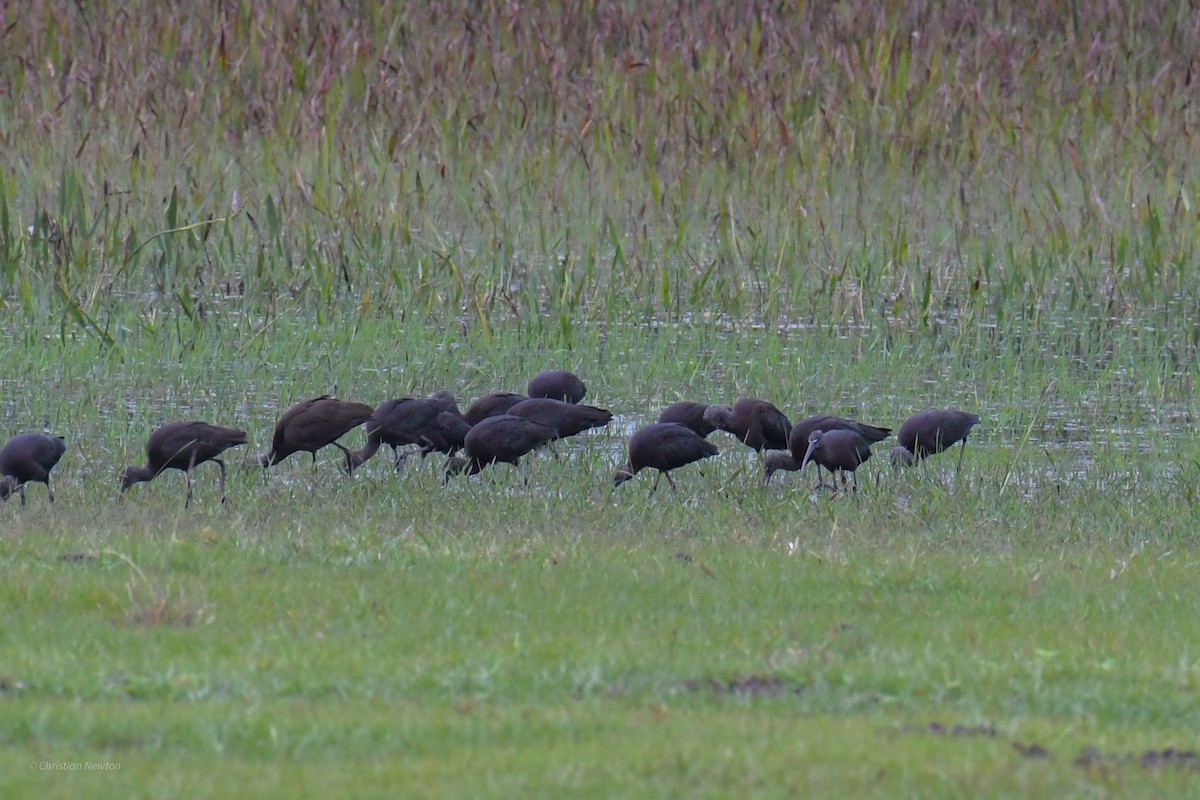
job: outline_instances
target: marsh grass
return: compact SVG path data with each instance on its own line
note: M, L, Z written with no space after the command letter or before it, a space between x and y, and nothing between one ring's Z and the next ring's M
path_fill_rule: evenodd
M1147 355L1140 338L1114 337L1104 358L1051 359L1042 348L984 332L969 346L925 333L801 331L658 323L603 329L572 352L531 347L515 326L480 332L372 323L314 326L282 319L253 341L254 359L224 359L239 343L239 327L191 346L145 331L128 333L122 358L93 340L39 344L7 367L6 385L40 387L7 406L10 420L47 417L70 437L51 508L35 486L28 507L0 506L5 574L4 701L11 791L70 794L83 788L167 794L304 793L335 784L424 795L546 793L777 793L786 786L883 796L1087 792L1119 780L1127 791L1190 791L1196 778L1187 761L1141 766L1144 755L1194 748L1194 663L1180 619L1190 613L1196 522L1192 501L1197 478L1190 381ZM442 487L440 459L409 459L397 474L382 456L347 478L333 456L293 458L264 475L253 456L265 449L276 415L292 401L324 391L370 400L449 387L465 400L489 388L521 389L524 376L552 363L568 363L589 378L589 399L619 413L612 426L526 460L522 475L505 467ZM864 465L857 495L811 494L812 475L784 475L763 489L758 458L726 434L713 434L722 456L676 474L678 495L644 478L613 488L628 431L680 396L720 401L750 392L775 398L794 418L830 406L883 425L944 397L985 414L956 478L953 454L896 474L881 455ZM119 467L142 460L144 437L158 421L189 416L244 425L252 441L229 458L229 506L220 505L212 466L197 469L194 504L183 510L183 477L172 473L116 499ZM121 763L119 775L46 774L27 765L68 757ZM1047 751L1049 758L1024 756L1014 743Z
M1196 11L1169 3L790 5L703 2L673 9L618 3L360 5L335 9L295 3L204 8L46 2L0 12L0 421L6 433L47 427L68 437L52 507L36 485L26 507L0 505L0 741L3 796L528 796L1185 796L1197 794L1194 617L1197 518L1195 113ZM382 455L348 479L332 455L259 468L276 417L293 402L324 393L371 403L448 388L464 402L491 390L517 390L547 366L575 369L615 422L522 465L441 486L441 459L409 459L397 475ZM893 427L925 405L971 408L984 417L955 476L956 452L895 474L882 450L863 467L857 495L814 495L810 475L784 475L762 488L759 460L726 434L713 434L721 457L677 472L678 494L645 478L612 487L628 434L678 398L727 403L744 394L769 398L794 418L830 411ZM191 509L177 473L117 496L119 469L144 460L145 436L161 422L195 418L248 429L251 443L229 454L229 506L220 505L214 467L199 467ZM117 762L118 771L45 769L42 762Z
M217 307L266 321L299 307L340 318L347 310L492 328L515 323L553 342L570 343L583 321L626 321L646 313L676 319L700 308L730 318L927 327L953 321L1039 328L1065 310L1113 322L1148 313L1160 336L1173 337L1191 308L1197 217L1189 83L1198 27L1187 6L1163 1L1128 10L1113 4L981 8L974 4L892 4L878 9L707 3L672 10L558 2L517 13L504 4L424 4L395 18L373 3L329 15L305 4L189 10L103 4L87 9L48 3L9 22L3 71L8 159L0 200L0 289L23 318L56 321L114 347L123 339L110 297L149 326L204 327Z

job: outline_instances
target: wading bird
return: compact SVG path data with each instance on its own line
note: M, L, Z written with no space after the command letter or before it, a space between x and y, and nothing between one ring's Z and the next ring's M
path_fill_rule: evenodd
M666 407L659 415L657 422L664 423L678 423L689 427L704 439L717 428L713 423L705 419L705 414L710 405L706 404L690 401L678 401Z
M167 423L154 430L148 438L146 447L147 463L145 467L129 466L122 472L121 497L134 484L153 480L168 468L183 471L186 479L185 509L189 506L192 495L192 469L210 460L218 466L221 502L226 503L225 479L226 475L225 463L219 456L227 449L247 443L246 431L215 426L201 421Z
M827 432L816 430L810 434L808 447L801 462L801 471L810 461L826 468L834 475L832 488L837 489L837 475L841 473L844 487L848 487L847 472L855 476L854 489L857 490L857 478L854 471L871 456L870 444L858 433L852 430L835 430Z
M328 445L332 445L343 451L346 470L351 475L354 467L349 450L337 441L341 436L370 419L374 409L363 403L336 400L326 395L298 403L286 411L276 424L270 451L259 459L264 468L278 464L292 454L298 452L310 452L314 465L317 451Z
M850 430L856 432L870 444L883 440L891 433L891 429L862 423L856 421L829 415L812 415L798 422L793 426L789 435L789 453L770 453L764 460L764 483L768 482L775 471L795 471L799 470L809 443L810 434L817 429L826 432L836 430ZM823 476L819 476L817 489L825 487Z
M756 451L788 449L788 437L792 426L786 415L768 401L750 398L738 399L732 408L718 405L709 406L702 418L718 429L732 433L742 442Z
M15 491L20 495L22 508L27 503L24 486L27 482L40 482L46 484L50 503L54 502L53 490L50 484L50 472L59 461L67 448L64 437L40 433L26 433L13 436L0 450L0 500L6 500Z
M505 392L495 392L484 395L471 404L462 416L468 424L472 426L489 417L505 414L513 405L528 398L524 395Z
M899 446L892 449L891 458L894 465L910 466L927 457L945 451L955 444L961 442L960 455L955 473L960 470L969 432L981 421L978 415L958 410L947 410L929 409L914 414L902 423L898 436Z
M631 479L641 470L649 468L658 470L651 492L656 490L660 479L665 476L674 493L676 489L669 472L683 466L718 454L718 448L686 425L668 422L650 424L638 430L631 436L628 446L628 461L615 475L613 485L617 486Z
M528 398L551 398L574 404L580 403L586 394L586 386L580 378L571 372L563 370L542 371L530 381L527 390Z
M451 445L456 445L455 450L460 449L465 446L465 437L472 427L462 416L447 412L443 412L438 415L436 422L438 432L436 441L443 441ZM453 454L452 450L442 449L449 455Z
M356 469L374 455L383 443L392 447L395 470L399 470L401 462L414 451L400 452L399 447L407 445L418 445L423 457L434 450L450 453L461 447L461 441L452 443L446 439L444 430L437 422L438 414L445 412L457 415L460 413L456 400L450 392L442 390L426 398L401 398L388 400L377 406L366 424L367 442L365 447L351 453L350 460Z
M486 418L469 429L464 437L466 458L454 457L447 460L444 484L454 475L465 472L469 475L477 474L488 465L499 463L508 463L518 467L520 457L556 438L558 431L554 428L526 418L506 414Z
M514 405L508 410L508 414L532 420L554 428L557 432L556 439L567 438L593 428L602 427L610 422L613 415L607 410L592 406L576 404L549 398L538 398L532 397Z

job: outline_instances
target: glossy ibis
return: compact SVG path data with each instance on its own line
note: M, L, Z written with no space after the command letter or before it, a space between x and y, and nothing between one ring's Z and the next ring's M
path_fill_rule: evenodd
M310 452L314 465L316 460L316 452L327 445L332 445L344 452L346 471L352 474L354 467L349 450L337 441L341 436L370 419L375 410L363 403L336 400L326 395L298 403L286 411L276 424L270 451L259 459L264 468L278 464L295 452Z
M586 386L580 378L571 372L563 370L553 370L540 372L530 382L527 389L528 397L533 398L551 398L574 404L580 403L586 394Z
M914 414L902 423L898 435L899 446L892 449L891 456L893 465L910 466L927 457L945 451L955 444L961 442L960 455L956 469L960 470L969 432L981 421L978 415L958 410L929 409Z
M775 471L796 471L800 469L804 455L807 450L811 433L816 430L827 432L835 430L850 430L856 432L870 444L883 440L891 433L891 429L867 424L848 419L827 415L812 415L798 422L793 426L789 435L789 445L790 457L782 454L773 454L764 460L764 482L768 482ZM814 489L824 486L823 476Z
M462 415L468 424L472 426L489 417L505 414L513 405L529 398L520 394L504 392L495 392L480 397L468 407L467 411Z
M592 406L575 404L550 398L536 398L532 397L514 405L509 409L508 414L532 420L554 428L557 432L557 439L570 437L590 429L604 426L610 422L613 415L607 410Z
M768 401L750 398L744 398L737 401L733 407L712 405L703 413L703 419L718 429L732 433L742 442L756 451L788 449L788 437L792 426L786 415Z
M437 416L436 425L436 431L428 434L430 441L435 443L444 442L446 447L433 447L450 455L456 450L464 447L466 434L470 431L472 425L465 420L463 416L448 412L442 412Z
M215 426L201 421L167 423L154 430L148 438L146 447L147 463L146 467L128 466L122 473L121 496L135 483L151 481L168 468L184 471L186 482L185 509L192 499L192 469L210 460L218 466L221 502L226 503L225 479L226 475L225 463L219 456L227 449L247 443L246 431Z
M826 432L817 429L810 434L809 443L801 463L801 470L811 461L827 469L834 474L833 489L837 489L837 475L841 473L844 487L848 486L847 471L853 475L858 467L871 457L870 443L857 432L853 430L834 430ZM857 490L857 478L855 477L855 490Z
M771 451L766 453L763 460L764 472L763 480L764 484L768 483L775 472L780 471L800 471L802 461L795 458L789 451ZM823 484L822 480L815 488L820 488Z
M25 482L41 482L47 486L50 503L55 502L50 480L50 472L59 461L67 448L64 437L40 433L26 433L13 436L0 451L0 499L5 500L15 491L20 495L22 507L26 505Z
M423 444L421 450L422 459L431 452L440 452L451 456L465 445L465 435L470 427L459 412L440 412L436 421L422 433Z
M488 465L501 462L519 466L520 457L556 438L559 432L554 428L526 418L504 414L486 418L469 429L465 436L465 446L466 458L454 457L447 460L444 484L453 475L464 472L470 475L476 474Z
M665 423L671 422L682 424L688 427L704 438L718 428L704 416L709 407L708 404L689 401L678 401L663 409L656 422Z
M356 468L372 457L383 443L389 445L393 451L395 467L398 471L402 461L414 451L401 453L399 447L406 445L416 445L421 448L422 456L434 450L450 453L461 447L461 441L451 444L445 440L443 428L437 423L437 416L444 412L456 415L460 413L456 400L450 392L442 390L426 398L399 398L386 401L377 406L366 425L367 443L363 449L351 453L351 463Z
M677 490L668 472L680 467L718 454L718 447L682 423L660 422L648 425L636 431L630 438L628 448L628 461L614 476L614 485L619 485L632 478L643 469L651 468L658 470L651 492L656 491L660 477L665 476L673 491Z

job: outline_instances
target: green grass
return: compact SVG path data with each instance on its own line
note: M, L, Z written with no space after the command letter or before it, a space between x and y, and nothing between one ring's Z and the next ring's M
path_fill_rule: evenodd
M422 796L783 794L811 792L876 796L1048 796L1195 791L1192 762L1141 766L1146 753L1195 750L1195 658L1186 622L1195 611L1197 437L1188 424L1192 386L1144 355L1139 339L1117 338L1109 362L1060 365L1040 352L985 342L948 350L926 334L733 332L705 325L613 328L567 352L526 345L519 330L499 327L492 336L381 324L308 326L281 320L252 342L254 359L226 359L241 335L238 325L186 347L145 331L129 333L120 358L91 341L28 346L5 368L10 384L41 387L12 417L49 420L70 437L51 508L40 485L29 489L29 507L1 506L3 688L6 794L313 795L339 787ZM347 478L334 455L292 458L264 476L253 455L266 449L274 419L290 402L329 389L369 401L448 386L465 400L490 388L521 389L521 377L555 362L575 367L589 379L589 398L619 413L613 426L525 462L528 485L504 466L442 487L439 459L408 462L396 476L385 454ZM724 400L747 392L773 397L794 417L828 407L893 426L910 410L944 398L985 414L956 481L953 453L897 475L880 456L863 465L859 495L833 498L807 492L812 476L786 475L762 489L758 461L728 435L714 434L722 457L677 472L678 495L644 477L615 489L610 478L624 456L624 433L679 396ZM218 503L214 468L200 467L192 509L182 509L183 479L173 472L116 499L120 466L140 459L145 434L162 420L195 416L248 428L252 444L230 456L228 508ZM28 769L46 760L121 764L117 774ZM1014 744L1045 749L1049 758L1023 756Z
M0 509L0 796L602 796L1059 797L1198 796L1195 619L1200 439L1195 432L1200 174L1192 62L1200 26L1188 5L1164 0L1139 5L890 3L881 8L700 2L678 10L623 3L457 4L172 8L146 3L47 4L0 21L0 429L6 434L47 427L68 437L51 508L40 485ZM576 370L615 423L525 464L442 486L439 457L393 471L385 454L348 479L332 454L260 470L275 419L292 403L326 392L369 403L448 388L464 403L490 390L516 390L550 366ZM882 451L862 468L857 496L812 495L811 476L784 475L763 489L758 459L720 433L721 457L676 472L677 495L645 475L614 490L628 432L678 398L727 403L748 394L773 400L793 418L833 412L892 427L923 406L963 407L982 414L957 478L954 454L893 474ZM200 467L191 509L175 472L116 499L121 467L142 460L146 434L165 421L196 418L247 429L251 444L229 455L229 506L219 505L214 467Z
M822 789L871 794L992 795L1098 790L1117 775L1126 788L1194 788L1191 768L1081 767L1071 763L1090 746L1114 757L1192 745L1196 723L1194 658L1180 616L1192 613L1194 558L1153 548L1119 556L1103 547L1024 545L1006 553L921 544L900 525L888 535L908 539L885 548L864 508L846 508L847 520L783 524L778 536L692 534L707 509L663 509L680 532L650 537L618 529L643 515L608 509L613 529L576 537L555 531L475 533L475 540L396 529L245 544L218 522L190 521L174 530L115 535L89 560L63 562L61 537L19 536L8 559L4 602L24 610L5 631L7 777L21 792L70 791L97 786L213 794L247 785L278 793L336 785L428 795L504 795L515 791L721 794ZM68 759L120 762L121 774L100 777L23 771L24 761ZM755 697L722 688L754 675L778 687ZM1048 760L1025 760L1012 742L1049 750ZM966 735L939 735L937 725L965 727ZM484 498L481 515L504 502Z

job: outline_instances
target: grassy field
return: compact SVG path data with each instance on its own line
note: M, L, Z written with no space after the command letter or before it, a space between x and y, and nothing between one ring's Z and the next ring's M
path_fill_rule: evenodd
M632 3L420 4L397 12L371 1L333 10L294 3L177 9L149 3L43 4L0 12L0 432L50 429L68 438L50 507L43 486L0 508L0 796L12 797L430 796L1200 797L1200 654L1194 641L1200 437L1196 436L1200 108L1190 101L1200 50L1200 15L1181 3L1044 3L1006 9L947 2L786 6L706 2L664 11ZM464 403L490 390L520 391L536 371L572 368L614 423L524 463L442 486L440 457L393 469L382 455L348 478L332 453L260 469L275 420L291 403L326 392L369 403L448 388ZM872 458L853 497L812 493L810 474L761 485L759 459L725 433L711 436L723 453L651 494L651 475L613 489L628 434L678 398L728 403L743 395L770 398L794 419L824 411L892 427L926 405L968 408L983 416L956 477L953 453L901 474ZM219 504L214 466L199 467L192 507L175 472L117 498L121 467L143 461L145 436L161 422L196 418L247 429L251 444L229 454L229 506Z

